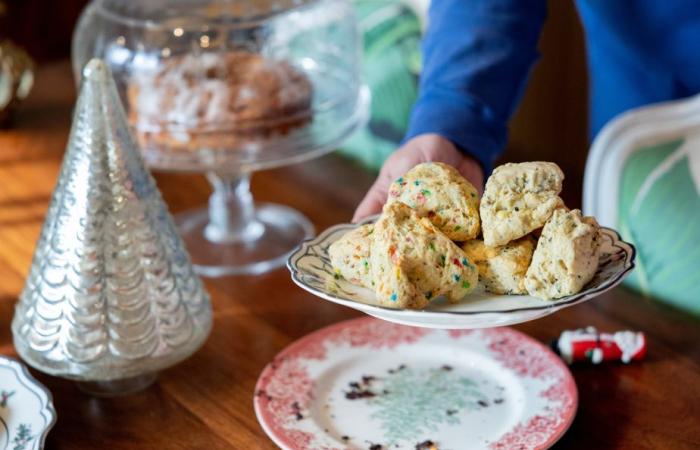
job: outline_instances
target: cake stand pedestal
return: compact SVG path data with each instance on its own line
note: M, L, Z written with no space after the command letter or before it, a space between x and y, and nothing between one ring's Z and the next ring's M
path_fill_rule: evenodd
M281 205L266 203L254 203L250 188L250 175L239 173L223 173L208 172L207 177L214 189L209 201L209 209L203 208L180 214L176 219L196 270L203 276L214 277L230 275L259 274L283 265L291 251L304 240L314 236L314 227L306 217L294 209Z

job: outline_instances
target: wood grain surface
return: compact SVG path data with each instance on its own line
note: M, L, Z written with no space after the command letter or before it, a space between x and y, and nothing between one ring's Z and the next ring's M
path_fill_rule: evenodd
M96 399L81 393L72 382L33 372L53 393L58 420L47 441L48 449L275 449L260 427L253 411L253 389L261 369L286 345L315 329L360 315L354 311L315 298L293 285L285 268L262 276L224 278L205 281L214 305L214 330L203 348L187 361L162 373L157 384L140 394L116 399ZM604 330L636 329L647 332L650 350L646 362L629 365L576 366L572 368L580 394L580 406L572 427L555 448L572 449L692 449L700 447L700 322L622 289L616 289L595 300L516 328L548 343L563 330L592 325ZM35 91L18 112L12 128L0 132L0 349L3 355L14 355L10 327L14 304L21 290L59 168L69 129L74 90L67 62L40 69ZM334 154L306 164L255 174L252 189L258 200L279 202L299 209L311 219L319 231L335 223L349 221L354 207L372 181L374 176ZM157 174L158 183L173 214L205 204L209 190L202 176Z

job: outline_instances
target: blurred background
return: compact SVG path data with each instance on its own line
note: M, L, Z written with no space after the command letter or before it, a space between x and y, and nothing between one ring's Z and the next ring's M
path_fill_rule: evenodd
M502 159L506 161L549 160L557 162L567 175L564 195L567 205L580 208L583 173L589 144L586 65L582 29L573 3L550 0L548 4L548 18L541 37L540 49L543 56L535 67L524 98L512 122L508 147ZM0 39L9 38L22 47L34 58L39 67L69 58L71 37L74 25L87 0L64 0L60 2L48 2L44 0L5 0L5 13L0 18ZM389 133L388 142L377 142L377 138L367 137L353 139L344 153L355 155L367 166L377 167L377 155L368 156L369 148L383 148L385 154L393 148L392 140L400 139L400 133ZM401 97L405 104L388 108L399 129L407 118L407 110L397 114L396 108L406 110L405 103L412 100L410 90ZM370 86L380 91L383 85L395 85L395 80L377 79L370 58L367 69ZM357 1L359 18L369 15L379 2ZM382 92L374 92L373 115L381 115L387 108L378 107L377 100L390 103ZM419 15L421 0L406 2L408 11ZM369 28L366 32L366 46L378 38ZM404 40L404 45L413 45L416 39ZM387 78L383 70L378 78Z

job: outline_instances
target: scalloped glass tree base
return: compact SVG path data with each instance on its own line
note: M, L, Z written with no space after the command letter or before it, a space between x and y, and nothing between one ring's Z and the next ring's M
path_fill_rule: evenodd
M197 274L208 277L217 277L231 275L249 275L260 274L283 266L291 252L303 241L314 236L314 228L311 222L302 214L294 209L280 205L264 203L255 205L255 219L249 226L251 233L245 233L251 237L226 241L211 241L204 235L209 219L209 211L204 208L181 214L175 218Z

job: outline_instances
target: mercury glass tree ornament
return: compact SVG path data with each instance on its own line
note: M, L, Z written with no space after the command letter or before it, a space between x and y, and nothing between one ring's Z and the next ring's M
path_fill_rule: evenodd
M110 71L101 60L91 60L85 68L69 141L59 177L35 252L29 275L15 311L12 327L15 346L20 356L34 368L52 375L77 380L86 391L105 395L132 392L148 386L155 378L157 372L188 357L203 344L211 328L211 307L209 298L194 272L187 253L152 177L146 169L129 130L126 117Z

